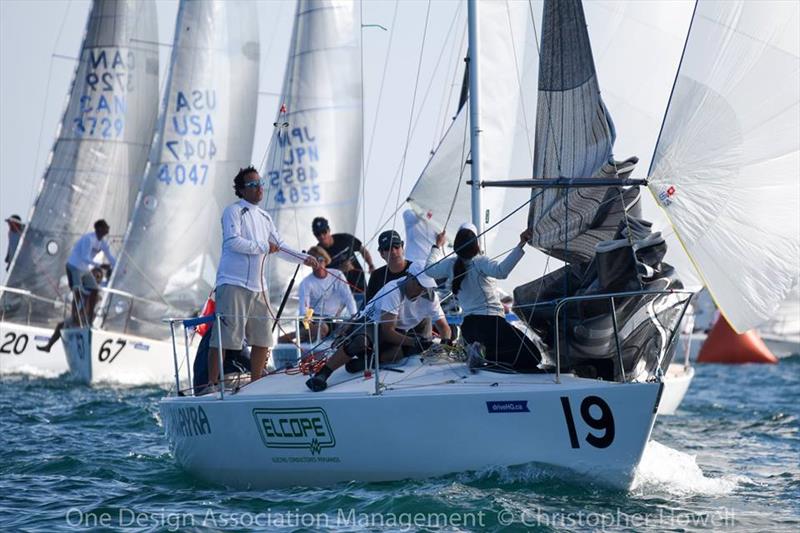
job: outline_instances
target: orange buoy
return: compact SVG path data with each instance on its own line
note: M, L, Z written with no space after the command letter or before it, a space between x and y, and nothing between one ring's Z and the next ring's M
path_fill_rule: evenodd
M771 352L755 330L751 330L739 335L728 323L724 316L720 316L710 331L700 351L697 359L697 363L720 363L731 364L758 363L775 364L779 361Z

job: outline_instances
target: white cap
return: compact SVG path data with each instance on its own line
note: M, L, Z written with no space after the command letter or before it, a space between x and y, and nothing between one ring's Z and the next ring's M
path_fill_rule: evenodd
M477 227L473 224L469 222L464 222L459 228L459 230L463 229L467 229L471 231L472 231L477 237L478 233Z
M424 268L423 264L418 262L413 262L409 267L407 271L408 275L414 276L417 282L423 287L432 289L437 287L437 284L435 280L424 272Z

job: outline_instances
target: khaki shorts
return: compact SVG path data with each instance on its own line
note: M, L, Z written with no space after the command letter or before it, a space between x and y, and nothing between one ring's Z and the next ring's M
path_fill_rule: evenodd
M271 347L273 343L272 328L272 314L261 293L249 290L239 286L224 284L215 289L216 313L221 316L221 330L223 347L227 350L240 350L246 337L248 346L259 347ZM210 347L219 348L219 335L215 328L211 334Z

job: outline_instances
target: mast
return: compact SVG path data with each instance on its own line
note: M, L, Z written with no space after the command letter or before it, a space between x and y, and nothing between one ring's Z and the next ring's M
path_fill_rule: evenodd
M469 96L471 155L471 208L472 222L478 230L478 234L482 233L480 174L480 120L479 93L478 89L479 79L478 26L477 20L478 14L478 0L468 0L468 32L469 36L468 49Z

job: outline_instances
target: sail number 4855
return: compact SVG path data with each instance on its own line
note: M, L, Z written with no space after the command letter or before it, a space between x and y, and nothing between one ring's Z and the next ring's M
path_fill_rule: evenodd
M613 414L607 402L598 396L588 396L581 401L580 410L581 417L587 426L595 430L603 430L602 434L598 435L590 431L585 438L586 442L597 448L606 448L613 443L615 435L615 428ZM571 447L575 449L580 448L580 443L578 437L569 397L564 396L560 398L570 439ZM599 407L600 417L593 416L592 407Z

